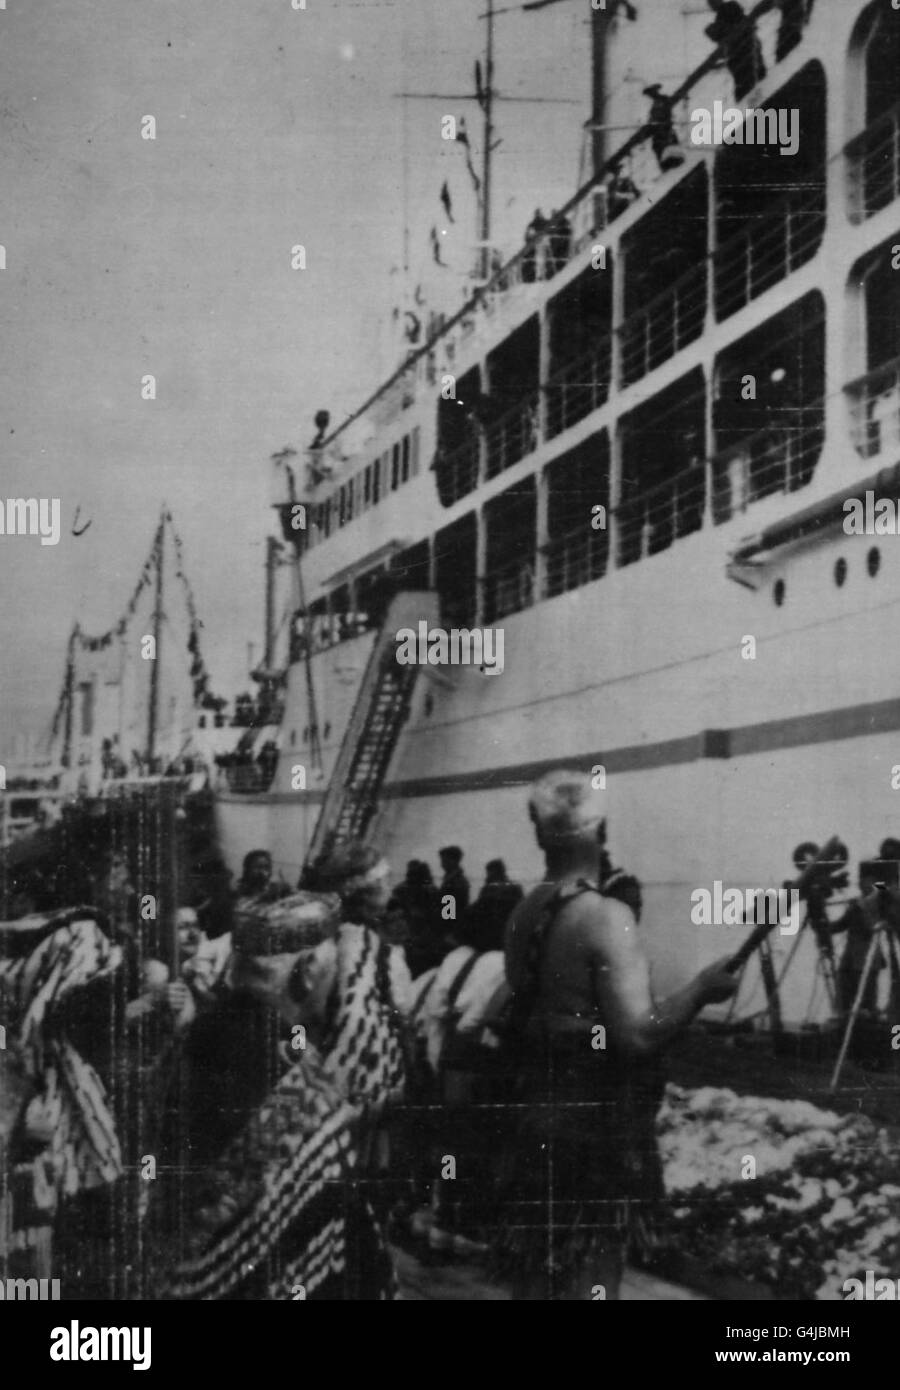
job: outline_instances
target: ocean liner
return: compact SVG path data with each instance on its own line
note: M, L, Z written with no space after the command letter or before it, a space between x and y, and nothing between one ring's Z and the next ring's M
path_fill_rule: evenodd
M228 768L215 813L228 862L262 843L291 882L305 860L335 836L364 835L386 851L399 878L406 860L458 842L474 879L494 855L527 885L542 872L525 811L525 786L544 769L566 763L607 778L612 856L643 880L646 945L663 992L742 939L742 928L695 926L690 898L696 888L779 886L796 842L840 834L854 859L875 854L882 837L900 832L900 663L891 634L900 614L900 541L886 524L882 535L847 534L845 501L900 497L900 104L900 16L886 0L747 5L746 51L703 35L714 14L694 18L697 49L680 85L648 102L627 83L608 96L619 42L645 31L648 50L658 50L653 3L593 8L592 173L547 228L533 226L518 252L501 263L484 235L482 272L462 310L439 320L352 418L331 431L323 412L312 447L275 457L293 592L288 660L278 663L271 621L259 681L268 716L254 738L271 756ZM424 622L446 628L504 630L504 672L496 676L471 665L407 666L396 662L398 630ZM748 111L793 112L800 125L796 153L742 138L695 144L691 117L716 105ZM814 945L804 937L782 997L787 1016L803 1016L816 975ZM793 942L775 932L777 964Z

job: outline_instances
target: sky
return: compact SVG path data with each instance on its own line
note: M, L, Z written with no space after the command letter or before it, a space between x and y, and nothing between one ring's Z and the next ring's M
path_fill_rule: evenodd
M45 728L57 700L71 625L100 633L115 624L139 573L163 502L176 519L204 627L203 645L214 688L228 696L247 686L247 643L261 643L265 535L272 529L269 455L310 442L317 408L341 421L395 366L391 310L422 281L435 308L460 306L474 231L473 194L461 146L440 140L442 114L465 115L478 159L479 111L474 102L402 99L398 92L466 93L484 37L483 0L307 0L303 11L287 0L10 0L0 15L0 238L7 256L0 278L4 349L0 359L0 497L60 497L64 531L58 546L42 546L36 536L0 536L0 748L12 732ZM543 11L501 13L496 22L496 82L501 93L553 100L498 104L494 236L511 255L536 205L548 212L574 192L589 95L589 18L586 0L566 0ZM435 225L451 267L440 271L430 260L429 229ZM447 179L456 221L448 222L437 195ZM305 246L306 269L292 269L292 246ZM156 399L142 398L142 377L156 377ZM156 139L142 139L146 115L155 119Z

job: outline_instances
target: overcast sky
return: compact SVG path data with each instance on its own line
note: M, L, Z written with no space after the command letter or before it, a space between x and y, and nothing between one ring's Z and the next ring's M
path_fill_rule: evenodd
M164 499L176 517L206 630L205 649L215 686L228 695L245 686L247 641L260 639L264 538L269 525L268 457L285 443L308 443L313 412L323 406L339 421L388 371L390 306L402 299L405 220L412 283L429 272L428 227L447 232L452 271L432 272L453 308L460 304L473 208L462 148L440 140L440 115L464 113L475 145L480 115L474 103L398 101L399 91L466 92L483 38L483 0L309 0L303 12L280 0L10 0L0 15L0 236L8 260L0 276L4 337L0 376L0 495L61 497L64 537L55 548L24 537L0 538L0 734L45 723L58 695L67 634L76 616L90 632L113 626L132 588ZM495 231L512 252L536 204L549 211L574 191L589 88L588 0L567 0L536 14L511 13L497 19L496 83L505 93L569 99L573 105L499 105ZM444 222L438 192L446 177L454 200L456 225ZM69 534L77 506L92 526L78 539ZM291 246L306 246L307 270L291 270ZM157 377L157 400L141 398L141 377ZM156 141L140 138L145 115L156 118Z

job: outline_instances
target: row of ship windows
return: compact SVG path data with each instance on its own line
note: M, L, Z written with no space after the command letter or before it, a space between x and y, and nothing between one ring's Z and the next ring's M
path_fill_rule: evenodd
M417 426L337 489L324 501L310 507L311 525L304 533L307 549L344 526L414 477L419 472L420 450L420 428Z

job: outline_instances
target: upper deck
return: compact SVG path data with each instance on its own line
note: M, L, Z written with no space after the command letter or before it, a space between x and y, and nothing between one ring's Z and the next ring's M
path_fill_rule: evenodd
M761 527L900 457L900 293L893 265L900 183L900 15L883 4L819 0L797 44L785 51L782 14L764 0L753 11L745 43L758 41L767 75L737 99L730 69L714 66L724 52L710 53L674 96L681 162L654 179L653 129L640 129L620 151L637 195L612 176L579 190L552 232L527 244L357 414L378 424L364 452L350 456L353 421L327 438L313 461L332 472L313 489L303 562L320 644L342 639L377 618L391 587L438 588L448 620L485 623L657 553L700 529L718 530L732 548L750 518ZM730 107L797 111L800 135L796 154L750 143L691 144L691 111L713 109L717 100Z

